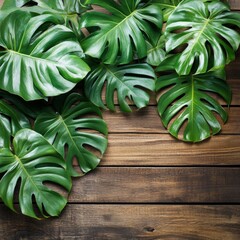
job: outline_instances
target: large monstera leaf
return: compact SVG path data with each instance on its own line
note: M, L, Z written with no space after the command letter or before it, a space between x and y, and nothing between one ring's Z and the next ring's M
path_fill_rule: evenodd
M68 97L60 96L54 100L52 108L46 108L37 118L35 124L35 130L43 135L59 152L63 156L64 156L67 163L67 168L72 176L78 176L82 174L75 170L73 164L73 160L76 159L82 172L86 173L95 168L99 164L101 155L99 156L98 152L102 155L105 151L107 146L107 140L103 135L107 135L107 128L105 123L101 118L101 112L98 107L97 107L78 94L72 93Z
M147 47L145 37L150 38L154 37L155 33L162 27L162 16L160 7L155 4L143 4L141 0L122 0L118 3L113 0L91 0L90 3L100 6L110 12L110 14L93 11L87 13L82 16L81 23L81 28L86 28L90 31L90 35L82 41L82 46L86 54L87 54L95 58L100 58L107 64L117 64L115 63L125 64L131 62L135 53L140 58L147 56Z
M221 68L233 60L235 56L234 52L238 49L240 41L240 34L228 25L240 27L240 14L231 12L227 4L217 1L207 2L205 3L201 0L195 0L193 1L185 0L181 4L168 19L166 30L166 48L167 52L183 48L176 64L176 70L179 75L187 75L193 72L199 74L210 70L214 71Z
M55 15L47 14L36 16L30 13L21 11L15 11L3 20L0 25L0 88L9 92L20 96L26 100L32 100L41 99L50 96L55 96L66 92L72 89L79 81L85 77L89 70L88 65L80 58L83 54L80 46L73 32L66 27L59 25L55 25L62 23L63 19Z
M95 104L100 107L105 108L103 96L105 90L105 100L107 108L114 111L115 110L114 101L114 94L116 90L118 102L122 111L129 112L131 111L128 101L129 100L135 104L139 108L145 107L149 102L150 97L149 95L149 91L154 91L155 85L154 78L155 80L155 74L153 70L149 65L145 64L130 64L122 66L114 66L101 64L93 70L87 77L85 81L85 93L88 98ZM104 90L104 85L106 87Z
M3 175L0 181L0 196L5 204L15 212L14 201L15 195L19 201L20 209L23 214L35 218L51 216L58 216L66 204L67 202L66 198L56 191L45 185L47 181L64 188L69 192L71 188L71 180L66 170L64 161L62 157L48 141L39 134L31 130L25 129L21 129L16 135L13 140L12 149L6 148L0 148L0 171ZM34 208L35 202L38 210ZM40 216L35 212L38 212L42 215Z
M219 72L213 72L197 75L192 74L185 76L180 76L176 73L168 74L160 76L156 83L156 89L161 95L158 101L158 111L162 119L164 125L174 137L179 138L182 131L183 133L183 141L198 142L218 133L221 129L221 124L219 123L217 115L225 122L227 121L227 113L224 109L210 93L218 95L226 101L229 106L231 99L231 91L225 79L223 71Z

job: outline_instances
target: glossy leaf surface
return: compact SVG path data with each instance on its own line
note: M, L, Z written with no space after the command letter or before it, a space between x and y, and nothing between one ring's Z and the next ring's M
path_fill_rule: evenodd
M23 129L18 132L13 140L13 149L5 148L0 149L0 171L3 175L0 181L0 195L4 203L13 210L15 210L14 204L14 196L17 195L19 202L21 212L26 215L35 218L51 216L58 216L68 201L62 195L46 186L45 183L50 182L64 188L69 192L71 188L71 180L69 177L65 168L65 162L59 153L39 134L31 130ZM36 201L36 205L41 216L37 216L34 206L34 201Z
M109 14L92 11L84 14L81 20L81 27L89 29L91 34L81 43L86 54L96 58L100 58L107 64L114 64L118 63L125 64L131 62L133 59L135 51L138 58L144 58L147 54L147 47L145 39L145 36L151 39L155 34L156 29L161 29L162 25L162 15L159 6L154 4L143 4L141 0L122 0L119 4L112 0L92 0L90 2L103 8L110 12Z
M179 75L187 75L193 72L198 74L203 73L209 70L216 70L222 68L236 57L234 52L238 49L240 42L240 34L229 26L235 26L240 27L240 14L231 12L227 5L219 1L215 1L208 3L204 3L198 0L190 1L187 0L182 2L181 4L168 19L166 30L166 49L168 53L181 47L183 48L176 64L176 70Z
M35 130L43 135L59 152L63 156L64 156L67 163L67 168L73 177L81 175L73 168L73 160L76 159L82 172L86 173L95 168L99 164L101 155L105 152L107 145L107 140L103 135L107 135L107 128L105 123L101 118L101 113L98 107L97 107L78 94L73 93L68 96L69 97L61 96L54 100L52 108L47 108L37 117L35 124ZM93 151L91 149L97 150L100 154L100 155ZM88 150L87 145L92 148Z
M161 62L165 59L166 55L165 46L165 36L160 33L155 35L157 36L153 39L148 41L147 44L148 48L147 59L147 63L151 65L152 66L159 66Z
M39 99L50 96L55 96L66 92L72 89L90 70L88 66L81 58L83 54L80 46L73 32L64 26L54 24L61 24L64 19L55 15L47 14L36 16L30 13L21 11L15 11L3 20L0 24L0 88L9 92L20 96L26 100L32 100Z
M46 13L49 12L59 15L63 17L65 21L65 25L74 31L75 35L79 37L81 36L81 30L80 32L79 22L81 14L85 12L91 8L83 3L85 2L81 0L50 0L52 1L46 0L34 0L42 10L42 11Z
M221 125L219 122L217 115L225 122L227 121L227 113L224 109L213 96L209 94L210 92L218 95L224 99L227 103L229 105L231 101L231 91L226 81L225 81L223 73L219 74L211 72L200 75L194 75L180 76L176 73L168 74L160 76L156 84L156 89L162 93L158 101L158 111L162 119L164 125L173 136L180 139L180 133L183 132L183 141L198 142L218 133L221 129Z
M117 92L117 99L119 104L122 111L129 112L131 111L128 101L129 100L135 104L139 108L145 107L149 102L150 97L148 91L154 91L155 81L154 83L155 75L153 69L149 65L145 64L131 64L124 66L114 66L101 64L101 65L95 68L87 77L85 81L85 93L90 100L95 104L100 107L105 108L103 97L102 97L105 90L105 100L107 108L111 110L115 110L114 101L114 93Z

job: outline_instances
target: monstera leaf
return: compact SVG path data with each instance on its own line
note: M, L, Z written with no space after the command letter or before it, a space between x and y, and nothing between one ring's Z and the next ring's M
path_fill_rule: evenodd
M26 100L32 100L44 98L50 96L55 96L66 92L72 89L88 73L89 69L88 65L81 59L82 54L82 50L73 32L63 26L57 24L62 23L62 18L55 15L47 14L36 16L30 13L21 11L15 11L6 17L0 24L0 88L9 92L20 96ZM46 27L48 24L49 28Z
M147 44L148 48L147 59L147 63L151 65L152 66L159 66L161 62L165 59L166 55L165 48L165 36L160 33L155 35L157 36L153 39L148 41Z
M158 101L158 111L162 119L164 125L174 137L178 138L182 128L183 130L183 141L197 142L201 141L217 133L221 130L221 126L216 115L217 113L225 123L227 120L227 113L224 109L210 93L215 93L224 99L227 103L229 105L231 101L231 91L226 81L223 71L219 72L220 73L211 72L199 75L194 75L180 76L176 73L174 73L160 76L156 83L156 87L157 91L163 92ZM157 70L168 70L162 67Z
M94 11L84 14L81 19L81 27L89 30L91 34L87 38L83 40L82 45L85 53L95 58L100 58L107 64L114 64L118 63L125 64L131 62L136 51L138 58L144 58L147 54L147 47L145 39L145 35L150 39L155 36L155 32L162 28L162 14L159 6L155 4L143 4L141 0L122 0L119 4L113 0L91 0L90 3L100 6L110 12L110 14L102 13Z
M155 74L153 70L149 65L145 64L134 64L123 66L114 66L101 64L92 71L87 77L85 81L85 93L90 100L95 104L100 107L105 108L102 97L105 84L106 84L106 88L105 99L107 107L111 110L115 110L114 101L114 93L116 90L118 98L118 102L122 111L128 112L132 111L128 104L127 98L130 100L139 108L145 107L149 102L150 97L148 91L154 91L155 82L154 82Z
M166 30L166 49L168 53L180 47L184 47L176 64L176 70L179 75L188 75L192 71L196 72L197 74L206 72L208 70L216 70L221 68L234 59L235 55L234 52L238 49L240 41L240 34L236 31L229 27L229 25L240 27L240 15L237 13L232 13L227 5L221 2L215 1L208 3L204 3L198 0L183 2L174 12L168 19Z
M39 134L31 130L23 129L17 133L13 140L13 149L5 148L0 149L0 171L3 175L0 181L0 196L6 205L13 210L15 210L13 203L16 193L18 198L20 207L22 213L30 217L39 218L35 211L34 202L35 202L39 212L43 217L52 216L58 216L66 204L66 199L62 195L46 186L45 184L47 181L65 188L69 192L71 188L71 181L65 168L65 162L59 153Z
M52 108L47 108L36 118L35 127L36 131L42 134L65 158L67 163L67 168L73 177L81 175L73 168L73 160L76 159L82 172L86 173L95 168L100 163L100 158L96 151L91 151L92 148L100 152L101 156L105 152L107 145L107 139L102 135L107 135L107 128L105 123L101 118L101 113L98 107L94 105L78 94L73 93L67 97L63 96L59 97L54 100ZM91 149L87 148L91 146Z

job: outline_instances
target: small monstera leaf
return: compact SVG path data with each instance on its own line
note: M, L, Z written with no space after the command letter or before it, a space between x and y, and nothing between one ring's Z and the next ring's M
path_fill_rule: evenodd
M100 155L94 151L90 151L93 149L98 151L101 155L105 152L107 145L107 140L103 135L107 135L107 128L105 123L101 118L101 110L80 95L74 93L67 96L60 96L53 101L53 108L46 108L37 118L35 124L35 130L43 135L65 158L67 163L67 168L72 176L79 176L80 174L73 168L73 160L76 159L82 172L86 173L95 168L100 163Z
M82 54L82 50L73 32L66 27L57 24L62 23L62 18L55 15L47 14L36 16L28 12L20 11L15 11L3 20L0 25L0 88L9 92L20 96L26 100L30 100L41 99L50 96L55 96L66 92L72 89L88 73L89 69L88 65L81 59ZM49 28L46 27L48 24Z
M234 51L238 49L240 41L240 34L236 31L229 27L228 25L240 27L240 14L231 12L228 6L224 3L217 1L208 2L204 3L200 0L191 1L187 0L182 2L181 4L168 19L166 30L166 51L170 52L181 47L183 48L176 64L176 70L179 75L187 75L194 71L197 74L203 73L209 70L214 71L223 67L234 59L235 55Z
M106 106L111 110L115 111L114 100L114 92L117 91L118 102L122 111L128 112L132 111L127 100L127 99L131 101L139 108L145 107L149 102L150 97L147 91L154 91L155 85L154 78L155 80L155 74L152 68L147 64L131 64L123 66L114 66L101 64L93 70L87 77L85 81L85 93L88 98L96 105L105 109L105 105L102 98L105 84L106 88L105 98Z
M140 58L147 56L147 47L145 37L150 38L154 37L156 30L159 31L162 27L162 16L160 7L155 4L143 4L141 0L123 0L118 3L113 0L91 0L90 3L100 6L110 12L110 14L102 13L94 11L89 12L83 15L81 19L81 27L86 28L90 31L90 35L82 41L82 46L86 54L96 58L100 58L107 64L117 64L115 63L124 64L131 62L135 53Z
M34 202L35 202L41 217L53 216L58 216L66 204L67 202L66 198L56 191L53 190L46 186L45 182L50 182L64 188L69 192L71 188L71 180L65 168L65 163L62 157L48 141L39 134L29 129L21 129L16 135L13 140L12 149L6 148L0 149L0 171L3 175L0 181L0 196L5 204L15 212L14 204L15 196L18 198L21 212L26 215L35 218L39 218L40 216L37 215L34 207Z
M159 66L161 62L165 59L166 55L165 46L165 36L160 33L155 35L157 36L153 39L148 41L147 44L148 48L147 59L147 63L151 65L152 66Z
M160 76L156 83L156 90L162 93L158 101L158 111L162 119L164 125L174 137L179 138L182 129L183 135L183 140L190 142L198 142L218 133L221 129L221 126L216 115L219 115L223 122L227 122L227 113L224 109L213 96L208 93L213 93L223 98L227 103L229 105L231 101L231 91L224 77L224 73L209 72L204 74L196 75L191 74L186 76L180 76L174 72L174 73ZM163 68L159 68L158 70L163 70Z

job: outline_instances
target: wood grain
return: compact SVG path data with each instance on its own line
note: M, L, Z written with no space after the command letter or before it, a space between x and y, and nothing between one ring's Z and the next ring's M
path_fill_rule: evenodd
M188 144L174 139L167 134L109 134L109 147L100 165L117 166L158 166L189 165L240 165L240 135L220 135L215 137L200 144Z
M154 106L150 106L148 107L128 114L120 112L117 108L117 112L105 111L103 113L103 118L107 123L109 130L110 134L117 133L167 133L167 131L162 124L159 116L157 112L157 108ZM229 111L229 119L227 123L223 126L222 130L222 134L240 134L240 123L239 119L240 113L240 107L231 107ZM239 85L239 94L240 92L240 83Z
M132 168L126 167L122 168L102 167L80 179L75 180L73 190L69 200L71 202L100 203L203 203L240 203L240 167L229 168L221 167L170 167L141 167L136 167Z
M229 0L230 5L232 10L240 10L240 1L238 0Z
M201 206L193 205L189 206L169 205L101 205L82 205L69 205L60 219L51 219L44 221L37 221L10 213L4 206L0 205L0 232L1 240L21 240L25 239L58 240L73 240L75 239L88 240L92 239L97 240L131 240L146 239L191 240L239 240L240 232L240 206L226 206L222 205L216 206Z

